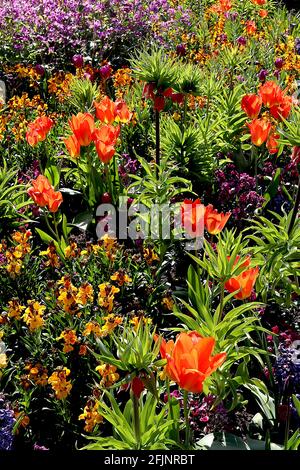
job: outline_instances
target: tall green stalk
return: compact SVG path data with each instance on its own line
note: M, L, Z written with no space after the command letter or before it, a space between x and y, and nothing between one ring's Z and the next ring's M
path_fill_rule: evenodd
M288 230L288 234L289 236L294 226L296 218L298 213L300 202L300 178L299 176L298 188L296 196L295 204L294 206L292 215Z
M185 447L187 450L190 446L190 427L189 418L188 399L188 393L185 389L184 391L184 396L183 394L184 402L184 408L185 428Z
M140 422L139 403L139 399L133 392L132 394L133 410L134 428L136 441L137 445L137 449L140 450L141 446L141 439Z

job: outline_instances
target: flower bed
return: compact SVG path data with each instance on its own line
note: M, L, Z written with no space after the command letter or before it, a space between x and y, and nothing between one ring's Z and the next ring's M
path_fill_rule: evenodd
M16 0L3 2L0 17L1 96L0 113L0 450L107 450L197 450L226 448L245 449L297 450L299 446L300 386L299 246L300 242L299 202L300 128L299 92L300 30L296 14L270 0L156 1Z

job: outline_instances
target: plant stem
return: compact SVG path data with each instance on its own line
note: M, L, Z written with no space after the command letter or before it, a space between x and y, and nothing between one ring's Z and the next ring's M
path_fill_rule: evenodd
M49 215L45 214L45 218L46 224L48 228L52 235L53 236L58 240L58 242L60 241L57 233L57 228L55 232L50 225L49 221L48 216Z
M289 236L293 228L298 212L300 201L300 178L299 176L298 188L296 196L295 204L294 206L292 215L288 230L288 234Z
M188 393L185 389L184 392L184 397L183 395L184 401L184 408L185 426L185 448L187 449L189 448L190 440L190 429L189 418L188 399Z
M53 213L53 220L55 231L55 232L58 242L60 242L60 238L58 230L58 224L56 218L56 213Z
M136 436L137 449L140 450L141 444L141 436L140 425L139 406L139 400L137 396L133 393L132 392L133 412L134 422L135 438Z
M220 285L220 309L219 314L218 323L221 321L223 313L223 309L224 295L224 288L225 290L224 282L221 282Z
M160 164L160 115L159 111L156 110L155 113L155 124L156 142L156 165L159 166ZM158 167L156 170L158 176Z
M289 437L290 423L291 414L290 411L290 398L288 395L287 406L288 404L287 416L285 430L284 448L286 450L287 450Z
M252 144L251 153L251 157L252 163L254 159L254 170L255 176L256 192L258 192L258 161L257 150L255 146L253 145Z

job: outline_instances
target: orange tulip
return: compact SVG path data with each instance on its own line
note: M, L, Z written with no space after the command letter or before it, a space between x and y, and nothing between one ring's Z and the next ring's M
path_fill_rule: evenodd
M41 207L45 207L47 204L47 200L48 202L47 196L48 192L52 189L52 187L48 179L44 176L43 175L39 175L36 180L32 180L32 187L28 189L27 194L33 199L35 203Z
M261 96L263 104L268 107L271 107L279 104L282 100L282 91L278 85L274 82L272 81L268 81L261 86L259 90L259 95Z
M29 188L27 192L29 196L33 199L35 203L41 207L47 206L50 212L56 212L63 200L61 192L56 192L53 187L45 176L39 175L36 180L32 180L32 187Z
M96 117L102 122L108 124L110 124L114 122L116 117L116 107L115 103L106 96L99 103L95 102L94 103L95 108L96 112Z
M225 282L225 289L232 293L238 291L234 296L236 298L240 300L246 299L246 298L250 297L253 288L259 273L259 268L258 267L254 268L250 268L246 270L240 274L231 278ZM246 260L241 266L244 267L249 267L251 259L248 256ZM240 258L238 255L234 263L234 267L236 265Z
M96 142L98 139L108 145L114 146L116 143L120 133L120 126L104 125L99 128L96 128L93 134L93 140Z
M80 154L80 145L75 135L73 134L69 136L69 137L64 139L64 142L71 157L71 158L75 158L79 156Z
M92 115L88 113L79 113L75 116L73 115L69 123L71 129L73 133L77 139L80 146L87 146L91 143L94 130L94 119Z
M266 119L254 119L251 123L247 123L247 125L250 131L252 143L257 146L261 146L267 139L269 135L271 128L271 124L270 122L265 120Z
M47 205L49 209L49 211L53 213L57 211L60 205L63 201L62 193L59 191L54 191L52 188L48 193L48 198Z
M115 153L114 145L116 144L120 131L120 126L115 127L111 125L104 125L100 128L98 128L94 131L93 140L94 138L97 153L100 159L104 163L108 163L111 159Z
M227 214L221 213L220 213L212 207L214 206L210 204L206 207L205 212L204 221L206 229L210 234L215 235L221 232L226 224L231 214L230 212L226 213Z
M203 389L203 383L216 369L222 365L226 357L225 351L214 356L211 355L215 345L215 339L212 337L202 337L197 331L181 332L177 337L175 342L172 340L167 342L163 339L161 344L160 351L162 358L167 359L166 372L167 376L178 384L183 389L193 393L200 393Z
M116 122L127 123L129 122L132 116L132 114L129 110L125 101L121 100L118 100L115 102L116 116L115 118Z
M97 141L95 141L96 150L99 158L102 162L106 164L107 163L111 160L115 153L115 149L113 146L107 145L101 141L99 140Z
M269 137L266 144L267 149L268 149L270 154L276 154L278 151L278 140L280 137L280 135L276 133L270 133Z
M260 112L262 104L262 100L261 97L254 94L248 94L243 97L241 102L241 106L243 110L248 116L249 118L253 119L257 118Z
M34 146L38 143L45 140L49 131L50 131L54 124L52 119L51 119L46 116L42 116L37 118L33 122L28 125L28 129L26 135L26 139L29 145Z
M201 202L199 198L194 201L185 199L181 207L181 215L182 225L187 233L192 237L198 237L203 235L204 222L205 206Z
M278 104L276 104L270 107L270 112L273 118L278 119L276 120L281 120L281 118L287 119L290 113L292 105L292 97L288 96L287 96L282 93L281 97L279 98L278 99Z

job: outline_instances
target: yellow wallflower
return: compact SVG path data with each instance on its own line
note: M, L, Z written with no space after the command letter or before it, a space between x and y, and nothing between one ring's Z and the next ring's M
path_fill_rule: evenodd
M108 334L109 334L118 326L123 322L123 318L122 317L111 314L107 315L109 316L104 317L105 323L102 327L101 330L101 336L105 336Z
M108 283L103 283L98 286L99 287L98 302L100 306L105 308L109 312L111 312L113 308L113 305L116 292L117 294L120 290L120 289Z
M44 312L46 309L46 307L38 302L34 300L28 300L27 302L28 306L25 311L22 317L22 318L29 328L31 332L37 329L42 327L44 323L43 316Z
M20 304L18 299L12 299L12 300L8 302L8 315L10 318L14 318L18 321L21 317L22 312L26 307Z
M69 394L72 388L72 386L71 381L68 381L67 378L70 374L70 370L68 368L64 367L63 369L59 369L52 373L52 375L48 378L48 382L51 386L54 392L57 399L65 399Z
M56 251L56 248L53 242L51 242L48 247L46 251L42 251L39 253L41 257L42 256L47 256L48 260L46 261L45 262L45 266L50 266L54 268L56 268L60 267L60 263L59 258Z
M73 351L74 349L73 345L77 343L78 341L78 339L76 335L76 331L75 330L67 329L65 330L63 330L59 337L55 338L58 340L63 339L64 341L64 343L63 352L66 353Z
M77 303L84 306L85 305L89 302L92 302L94 297L94 291L92 285L88 283L84 283L79 287L78 292L76 296L76 299Z
M70 276L63 276L56 284L64 286L58 289L58 294L57 299L58 303L63 309L66 313L73 314L78 310L78 307L76 298L78 293L78 289L73 285L70 279Z
M147 247L149 248L144 248L143 256L146 261L148 265L152 265L153 262L159 260L159 257L154 251L151 247Z
M82 334L84 336L89 336L92 332L95 336L100 337L101 335L101 328L98 322L88 322L85 326L85 328Z
M130 321L130 323L134 325L134 329L136 332L138 328L141 323L142 321L144 325L149 324L149 325L152 324L152 319L147 317L141 316L142 317L134 316Z
M81 420L85 420L85 424L84 429L87 432L91 432L94 430L95 426L103 422L103 417L99 414L98 409L99 405L98 402L94 403L95 402L92 401L88 402L84 409L84 412L80 415L78 419Z
M117 371L117 367L113 365L107 364L102 364L97 366L95 370L99 373L102 378L100 384L102 386L109 387L119 380L119 374L115 371Z
M121 269L120 269L111 276L111 280L116 281L119 286L123 286L125 283L129 283L133 281L132 280L125 272L125 270Z

